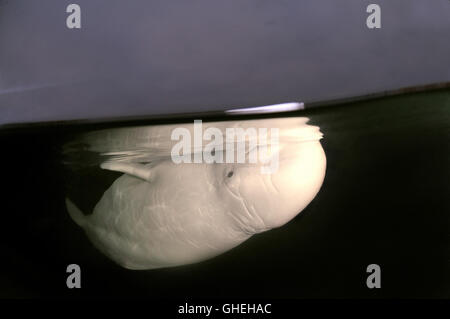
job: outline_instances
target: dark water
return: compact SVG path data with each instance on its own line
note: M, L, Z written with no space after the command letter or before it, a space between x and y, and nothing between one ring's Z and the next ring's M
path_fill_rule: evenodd
M3 150L1 157L2 177L2 226L0 245L3 260L0 264L0 297L181 297L222 297L335 298L347 297L366 298L450 297L450 89L405 95L312 110L300 114L311 117L311 123L319 125L325 136L322 143L327 156L327 172L321 191L305 211L285 226L254 236L236 248L208 261L188 266L146 271L132 271L121 268L97 251L67 214L63 200L67 193L77 194L82 209L89 209L118 175L95 168L83 169L83 178L67 174L62 165L61 147L74 133L86 128L58 126L47 128L6 131L0 133ZM82 289L66 289L66 266L72 263L80 264L82 272ZM373 263L381 265L382 288L370 290L366 286L366 266Z

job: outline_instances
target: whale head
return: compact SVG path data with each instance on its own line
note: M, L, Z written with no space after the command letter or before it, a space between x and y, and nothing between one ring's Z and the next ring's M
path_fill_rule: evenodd
M238 217L248 232L255 233L282 226L299 214L314 198L318 192L324 180L326 168L326 157L320 142L322 135L318 127L306 124L308 118L294 118L278 120L261 124L279 128L279 143L269 152L270 160L266 159L265 163L247 164L227 164L218 170L219 178L223 180L224 190L243 204L250 218ZM251 152L261 152L261 148L257 147ZM274 156L278 164L273 165ZM269 168L267 163L271 163Z

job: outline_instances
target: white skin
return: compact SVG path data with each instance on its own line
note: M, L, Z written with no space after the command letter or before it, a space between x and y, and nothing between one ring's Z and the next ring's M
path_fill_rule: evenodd
M279 168L271 174L263 174L260 169L260 164L175 164L169 159L147 164L112 162L102 164L102 168L125 173L114 182L97 204L92 215L83 215L70 200L66 199L67 208L71 216L85 231L95 246L117 263L129 269L152 269L182 265L201 261L218 255L238 245L253 235L283 225L292 219L306 207L319 191L325 175L326 161L324 152L318 138L296 143L280 143Z

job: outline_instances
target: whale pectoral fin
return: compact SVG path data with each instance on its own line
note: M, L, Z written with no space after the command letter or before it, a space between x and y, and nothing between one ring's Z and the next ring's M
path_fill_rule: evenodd
M75 223L81 227L84 227L86 223L86 217L81 211L70 199L66 197L66 207L68 211L70 216Z
M103 169L120 172L136 177L149 182L151 181L152 173L151 167L147 165L136 163L111 162L104 162L99 166Z

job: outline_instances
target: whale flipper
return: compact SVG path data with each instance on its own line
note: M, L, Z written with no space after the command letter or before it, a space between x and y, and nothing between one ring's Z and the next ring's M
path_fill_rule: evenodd
M81 227L84 228L84 227L86 223L86 218L84 214L81 211L70 199L66 197L65 202L66 202L66 206L70 216L75 223Z
M151 167L147 165L136 163L111 162L104 162L99 166L103 169L120 172L136 177L149 182L151 181L152 174Z

